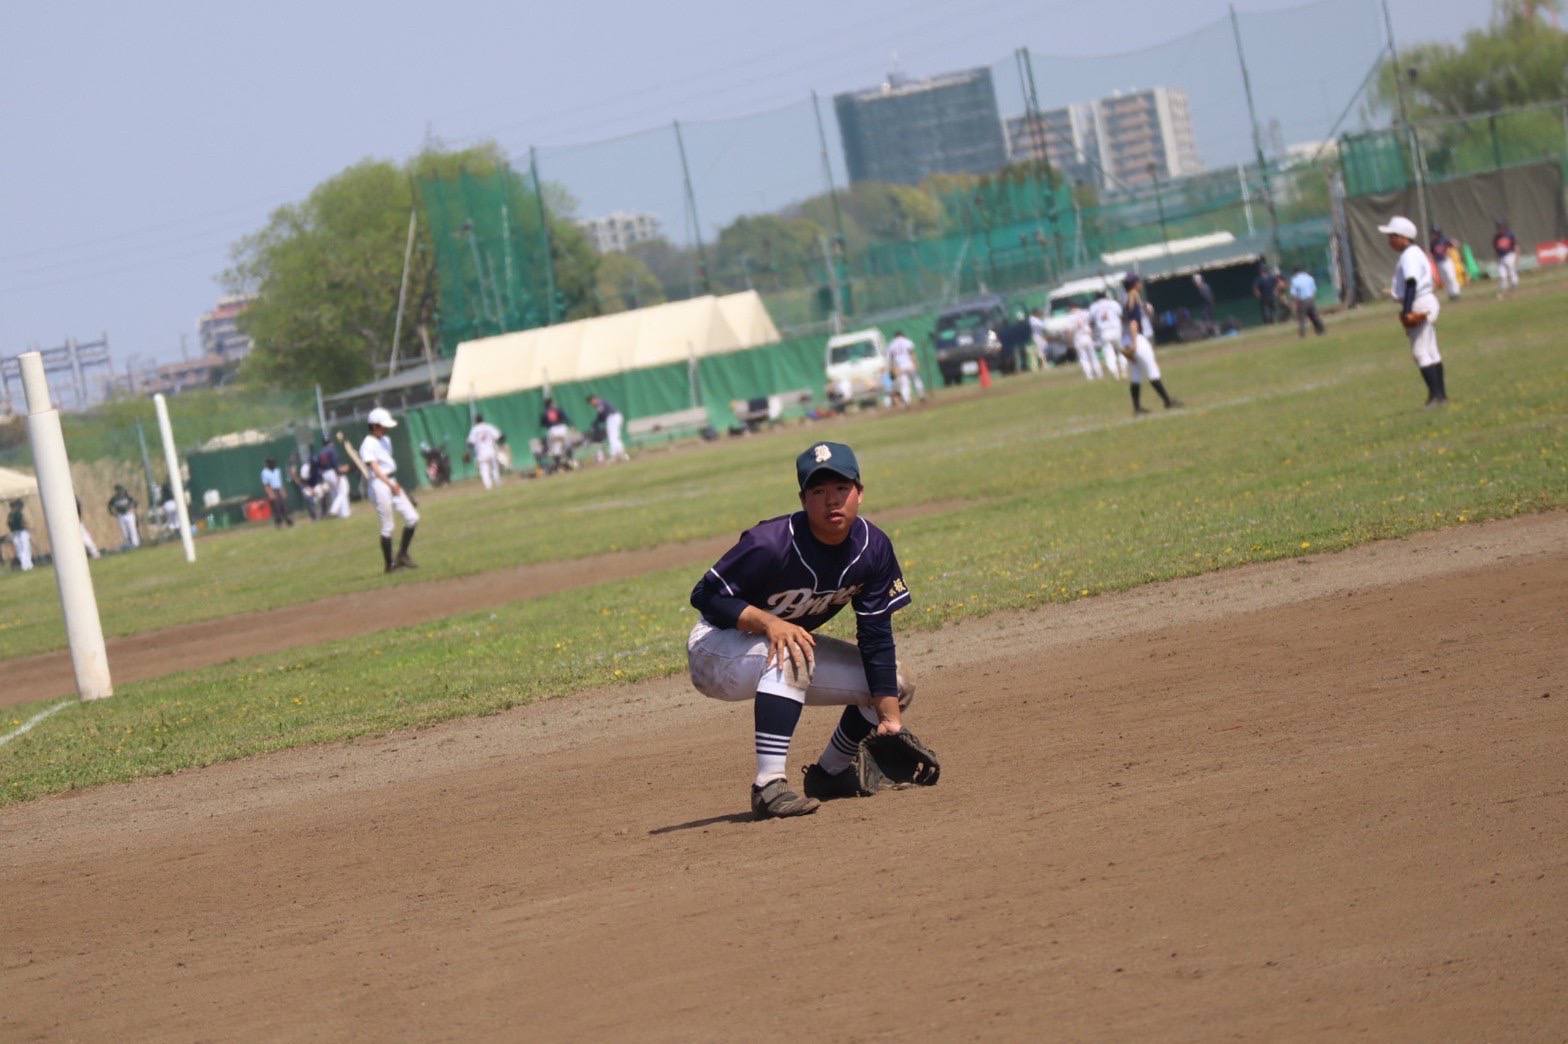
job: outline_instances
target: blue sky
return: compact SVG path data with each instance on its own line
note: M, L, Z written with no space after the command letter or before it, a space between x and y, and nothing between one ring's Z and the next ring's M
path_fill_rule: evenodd
M1043 107L1091 99L1116 87L1181 86L1191 93L1201 154L1210 165L1233 162L1251 151L1226 3L1221 0L1082 2L1078 0L800 0L784 5L675 0L657 5L598 2L543 6L477 0L444 8L391 2L92 2L6 6L0 67L0 355L107 334L118 365L179 359L183 334L194 355L196 317L216 302L231 243L265 225L269 213L362 158L405 160L431 135L452 146L493 138L523 166L536 145L543 178L567 184L588 214L617 209L654 209L677 240L685 226L672 122L681 121L705 233L742 211L773 209L824 187L809 92L818 92L831 139L831 95L876 84L895 63L912 77L994 64L1004 116L1023 107L1013 51L1029 48ZM1277 119L1288 142L1326 135L1383 46L1381 9L1374 0L1321 0L1310 5L1244 0L1236 5L1262 119ZM1398 43L1457 39L1490 16L1484 0L1389 0ZM835 142L830 141L838 184L844 184Z

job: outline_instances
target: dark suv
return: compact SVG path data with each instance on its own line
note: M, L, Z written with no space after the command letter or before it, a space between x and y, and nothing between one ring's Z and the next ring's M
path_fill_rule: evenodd
M1026 345L1029 337L1027 319L1021 323L1023 341L1019 342L1019 323L1009 319L1006 302L999 295L983 295L950 307L938 315L932 335L936 360L945 385L960 384L965 376L978 373L980 359L984 359L989 370L995 373L1015 373L1019 365L1019 349Z

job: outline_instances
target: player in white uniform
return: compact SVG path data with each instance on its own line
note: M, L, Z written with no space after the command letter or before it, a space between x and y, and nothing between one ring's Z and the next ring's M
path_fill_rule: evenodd
M475 422L467 436L466 443L475 462L484 488L489 490L500 482L498 447L506 440L503 434L496 426L485 421L482 413L475 415Z
M367 420L370 430L358 451L368 473L368 494L375 508L380 525L380 540L386 572L417 566L408 553L420 517L411 500L395 478L396 464L387 432L397 425L387 409L377 407L369 412ZM392 551L393 509L402 515L404 523L399 550L395 558Z
M1410 344L1412 355L1429 393L1425 408L1438 408L1448 404L1443 369L1435 331L1440 308L1433 281L1431 264L1426 254L1415 242L1417 228L1409 218L1397 216L1377 229L1388 236L1389 245L1398 255L1391 283L1391 296L1401 304L1400 316Z
M1140 405L1141 383L1145 378L1160 397L1167 409L1180 408L1183 404L1169 395L1163 385L1153 346L1153 328L1149 306L1144 297L1144 287L1138 275L1128 275L1123 282L1129 294L1125 312L1126 336L1123 347L1123 355L1127 358L1131 397L1135 416L1151 412Z
M888 344L888 366L895 383L897 402L909 406L913 401L911 391L924 403L926 396L926 389L920 376L913 341L906 336L902 330L896 330L893 340Z
M1104 291L1097 293L1087 312L1096 329L1106 372L1113 378L1124 378L1127 374L1127 364L1121 353L1124 332L1121 305Z
M1089 314L1078 305L1073 305L1069 312L1072 323L1072 341L1075 352L1086 379L1095 380L1101 378L1104 374L1096 350L1095 341Z
M1035 365L1037 369L1045 369L1047 360L1047 326L1042 309L1036 308L1030 312L1028 320L1030 328Z

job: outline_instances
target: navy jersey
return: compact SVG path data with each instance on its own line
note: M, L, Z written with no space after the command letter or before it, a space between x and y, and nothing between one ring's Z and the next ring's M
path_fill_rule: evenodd
M762 522L744 532L734 546L697 582L690 601L715 627L734 628L743 609L749 604L813 632L849 604L856 612L856 636L871 693L878 695L897 694L896 656L890 615L911 601L892 544L884 532L859 517L847 537L840 545L825 545L812 535L804 510Z

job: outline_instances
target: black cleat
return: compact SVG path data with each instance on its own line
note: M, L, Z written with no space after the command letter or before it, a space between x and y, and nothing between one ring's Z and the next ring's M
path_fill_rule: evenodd
M804 790L806 797L823 801L836 799L869 796L869 792L862 790L855 772L849 767L835 774L822 769L817 763L806 767L804 771Z

